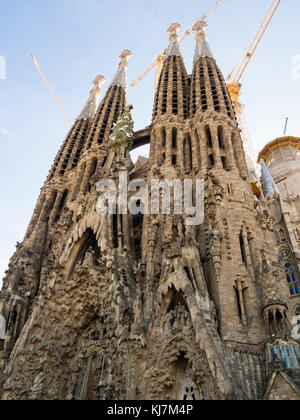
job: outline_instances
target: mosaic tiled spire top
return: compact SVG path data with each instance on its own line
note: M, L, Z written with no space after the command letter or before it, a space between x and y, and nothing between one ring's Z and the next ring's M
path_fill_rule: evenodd
M181 49L179 43L179 37L178 32L181 27L181 25L177 23L172 23L169 28L167 32L169 33L169 45L166 51L165 59L166 59L171 56L181 56L182 58L182 54Z
M206 37L205 30L207 26L206 22L202 21L198 21L193 27L193 31L195 32L196 36L196 47L194 59L194 64L201 57L209 57L214 58Z
M128 61L129 59L132 55L131 51L128 50L124 50L120 55L121 61L119 65L118 71L116 72L110 85L111 86L112 86L116 85L122 87L126 92L127 88L127 76L126 72L128 68Z
M98 100L100 95L100 89L103 84L104 84L106 80L102 75L98 75L92 83L96 86L90 91L90 96L81 113L78 119L93 119L95 115L96 111L97 103Z

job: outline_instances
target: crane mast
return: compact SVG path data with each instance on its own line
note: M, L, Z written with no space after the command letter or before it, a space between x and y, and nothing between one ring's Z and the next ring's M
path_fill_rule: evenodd
M234 105L237 116L243 111L239 101L241 92L241 86L240 81L247 67L252 59L255 52L262 39L279 5L281 0L274 0L267 13L254 38L243 59L239 67L234 76L233 75L234 70L232 71L227 80L228 87L230 95Z
M240 65L234 75L233 74L236 68L230 74L227 79L227 84L230 96L231 97L236 114L239 126L241 130L241 135L243 140L247 162L252 184L254 187L258 179L258 170L252 143L244 114L244 107L240 102L241 88L242 86L240 82L242 77L265 33L279 5L281 0L274 0L271 5L251 44L250 45Z
M47 87L55 102L64 118L70 128L72 126L71 122L68 117L63 108L55 92L47 78L40 65L37 59L34 54L31 54L30 58L31 57L38 70L42 77Z

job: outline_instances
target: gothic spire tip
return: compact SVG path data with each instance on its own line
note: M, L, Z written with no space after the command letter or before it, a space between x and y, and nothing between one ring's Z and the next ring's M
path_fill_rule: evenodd
M85 120L94 118L96 112L97 102L99 98L100 94L100 88L106 80L103 75L97 75L93 82L94 86L94 87L90 92L90 96L81 113L78 118L79 119L83 119Z
M119 67L110 85L111 86L112 86L116 85L122 87L126 92L127 88L127 80L126 71L128 67L128 61L131 56L132 56L132 52L130 50L126 49L125 48L120 55L121 60L119 64Z
M207 27L207 25L205 21L198 20L192 28L196 35L196 47L194 60L194 64L201 57L209 57L214 58L211 50L207 41L207 36L206 38L205 30Z
M181 27L182 26L178 23L172 23L169 28L167 32L169 33L169 45L166 51L165 58L165 59L171 56L177 55L182 57L182 55L179 43L179 37L178 32Z

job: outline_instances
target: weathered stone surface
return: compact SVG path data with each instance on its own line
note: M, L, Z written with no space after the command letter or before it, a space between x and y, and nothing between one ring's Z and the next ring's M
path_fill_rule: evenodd
M76 121L61 149L42 191L23 243L18 245L5 278L0 296L0 393L3 400L84 400L201 399L214 400L237 399L299 399L299 383L295 365L300 363L299 343L291 335L291 319L296 309L291 303L284 264L297 256L289 241L277 243L273 230L283 223L279 197L255 197L252 191L241 136L224 79L212 56L198 56L191 76L187 75L181 54L172 55L172 47L164 63L155 98L153 120L149 130L151 140L150 159L140 159L134 167L127 149L121 146L115 152L106 147L113 125L125 109L126 100L124 86L116 80L109 88L94 118ZM193 226L186 224L186 214L176 215L172 205L170 214L123 215L117 205L117 215L99 215L96 210L97 198L96 183L101 179L115 180L119 192L119 171L127 171L127 180L205 180L204 224ZM289 372L284 371L285 351L289 351ZM294 258L295 275L298 275L298 262Z

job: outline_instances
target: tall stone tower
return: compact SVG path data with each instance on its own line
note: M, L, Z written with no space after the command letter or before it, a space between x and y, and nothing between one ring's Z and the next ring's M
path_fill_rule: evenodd
M131 107L126 104L126 71L131 53L127 49L122 53L119 68L96 112L96 103L103 77L98 76L88 102L66 138L43 188L23 243L19 244L9 266L0 296L0 382L2 399L138 400L271 399L300 399L300 357L299 342L292 330L286 274L280 263L280 251L274 236L274 224L270 214L271 198L252 191L240 132L225 81L207 42L204 22L194 25L196 48L192 76L187 74L178 39L179 24L172 24L168 31L170 38L154 100L152 124L140 132L132 133ZM128 189L132 212L119 199L112 203L113 212L106 214L99 212L99 194L107 194L111 184L121 198ZM129 153L133 148L150 142L150 158L132 163ZM204 199L204 220L191 224L192 208L202 207ZM174 200L157 209L153 202L159 203L168 188ZM189 207L180 193L189 184L192 199ZM140 188L143 183L150 187L144 191Z

